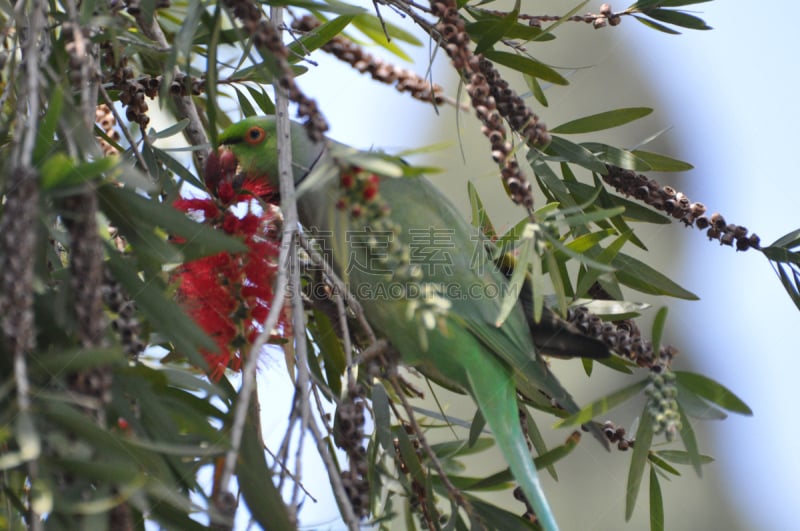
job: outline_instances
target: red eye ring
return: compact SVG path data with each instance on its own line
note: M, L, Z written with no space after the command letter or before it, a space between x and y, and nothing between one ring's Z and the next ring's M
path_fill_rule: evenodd
M248 144L253 145L257 145L261 143L266 138L266 134L265 130L261 127L257 126L253 126L247 130L244 139Z

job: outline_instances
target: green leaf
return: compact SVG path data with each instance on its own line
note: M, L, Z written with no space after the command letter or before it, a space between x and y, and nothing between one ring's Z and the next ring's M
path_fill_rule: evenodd
M692 464L692 460L689 452L678 450L662 450L657 453L665 459L674 463L685 465ZM708 464L714 461L712 457L705 455L699 455L702 464Z
M555 39L552 35L539 39L543 33L541 29L537 27L519 23L515 21L511 26L507 27L501 37L525 41L540 40L545 41ZM479 41L484 35L498 24L498 19L494 15L471 23L466 24L465 29L474 40ZM472 13L478 10L467 9Z
M77 348L54 351L45 353L37 352L33 355L36 363L31 365L31 370L35 372L40 371L48 376L71 373L90 368L102 366L111 363L118 363L125 360L119 348Z
M679 35L680 32L658 23L640 16L634 15L635 19L645 25L653 29L655 29L664 33L675 35Z
M610 264L619 270L615 273L616 278L623 284L640 292L657 295L664 295L687 300L699 300L698 296L682 287L651 267L628 255L619 252Z
M468 442L461 439L444 442L431 445L431 449L439 459L446 459L454 457L460 457L481 452L494 446L494 439L490 437L481 437L476 440L475 444L471 445Z
M599 113L570 121L550 129L550 133L567 134L577 134L598 131L620 126L639 119L652 113L652 109L645 107L633 107L629 108L623 108Z
M326 377L325 379L333 394L337 396L341 396L341 380L346 368L346 354L331 322L327 315L320 311L313 310L313 319L309 319L308 326L323 358Z
M588 149L599 159L608 164L626 169L642 172L651 171L652 169L650 165L629 151L605 144L594 142L586 142L579 144Z
M391 430L391 415L388 395L383 385L379 382L375 382L371 389L372 406L375 422L377 440L386 452L394 452L393 436Z
M244 93L239 90L235 87L233 87L237 97L241 111L244 117L247 118L258 115L257 111L256 111L249 100Z
M255 421L249 417L246 421L236 468L238 481L242 496L249 509L252 516L260 525L264 529L272 529L284 531L289 531L296 528L292 523L280 493L273 483L271 471L267 466L262 445L260 442L261 438L257 431Z
M181 237L185 242L179 245L187 261L223 252L238 253L247 252L248 248L243 242L209 226L192 220L182 212L172 207L144 197L124 188L105 186L98 190L103 204L113 206L115 219L124 216L127 223L133 222L137 226L159 226L172 235Z
M621 206L625 208L623 218L629 220L657 224L670 224L672 219L640 204L622 197L611 194L605 193L600 195L603 206Z
M383 29L385 28L390 37L394 37L400 40L415 45L421 44L414 36L396 26L385 21L382 23L375 15L362 13L352 18L351 23L355 27L374 42L405 61L414 62L398 45L391 41L388 41Z
M548 101L543 89L541 85L535 76L523 74L523 77L533 96L543 107L548 107Z
M479 438L486 424L486 421L480 409L478 408L469 427L468 445L471 446L475 445Z
M648 380L642 380L621 389L610 394L587 405L578 412L571 415L554 424L556 428L568 427L583 424L590 421L594 418L607 412L618 405L626 401L646 387Z
M649 461L655 466L666 472L667 472L676 476L681 476L680 472L675 468L660 457L660 452L651 452L649 456Z
M622 320L637 317L645 310L651 306L647 303L631 301L623 301L610 299L608 300L578 299L572 304L585 306L593 313L599 316L605 320Z
M703 461L699 449L694 431L691 424L691 420L687 416L679 401L678 406L681 424L680 435L685 447L689 462L694 469L698 477L702 477L702 467Z
M535 453L540 456L544 455L549 451L546 443L535 419L527 410L525 410L526 416L528 436L533 446ZM558 475L554 466L543 461L542 467L536 466L539 468L546 468L547 472L554 480L558 481Z
M778 264L773 268L775 268L780 280L786 291L798 309L800 309L800 272L790 266L788 267L792 277L787 272L783 264Z
M503 17L499 17L491 26L487 27L478 40L476 46L474 53L479 54L483 53L492 48L494 44L502 39L517 22L520 8L520 0L516 0L515 4L513 9Z
M317 2L313 0L270 0L265 3L272 6L279 6L297 8L302 8L310 10L321 11L347 15L355 15L365 13L365 9L361 7L338 1L329 0L325 2Z
M468 193L472 215L471 223L478 228L485 237L490 240L495 240L497 237L497 233L479 196L477 190L470 180L467 184Z
M603 209L595 208L587 212L580 213L566 217L563 221L570 227L584 226L592 223L621 215L624 211L624 207L614 207L609 209Z
M639 0L628 8L630 10L640 10L658 7L679 7L681 6L707 2L712 0Z
M728 414L710 404L710 403L679 383L676 386L678 390L678 399L686 414L694 418L706 420L723 420L727 418Z
M119 157L104 157L91 161L75 164L74 160L63 153L57 153L45 160L41 168L41 185L44 190L54 190L74 187L98 178L119 164Z
M539 261L535 251L535 242L533 238L526 236L519 245L519 254L510 279L508 289L502 300L499 313L495 321L495 326L500 327L511 312L516 306L518 295L522 291L527 272L531 264ZM538 294L535 289L534 297L543 295L540 290ZM536 283L536 271L534 271L532 281ZM537 302L534 298L534 312L536 312ZM539 305L539 312L541 312L541 305Z
M568 80L549 66L541 62L529 57L509 52L490 50L483 55L492 61L510 68L521 73L532 76L557 85L565 86L569 84Z
M566 244L566 247L577 253L584 253L598 244L605 239L616 234L616 231L612 229L606 229L593 232L590 232L578 237Z
M200 189L205 189L205 184L202 182L191 172L167 152L158 148L153 147L152 152L155 157L164 164L164 166L176 176L179 182L182 181L192 185Z
M275 115L275 108L274 104L262 87L259 91L249 86L245 86L253 99L259 107L264 115Z
M626 491L626 501L625 520L629 521L633 513L638 495L653 436L652 419L646 405L639 418L640 423L636 433L635 442L629 470Z
M684 386L696 394L712 402L729 411L749 416L753 414L752 410L739 398L732 392L722 385L711 379L696 373L681 371L675 371L677 382Z
M206 106L206 116L207 116L209 140L212 146L217 146L217 117L219 112L217 91L218 77L218 50L221 37L221 20L222 6L220 3L216 3L210 22L206 22L207 26L210 26L210 35L204 40L207 46L206 61L206 84L205 88L207 101Z
M189 119L187 118L181 120L174 124L160 131L155 132L152 136L153 139L157 139L166 138L173 136L183 131L187 127L189 123Z
M516 530L535 529L534 525L516 515L473 496L465 495L472 505L473 508L482 521L491 523L491 527L495 529ZM474 525L473 528L479 528Z
M44 118L37 123L38 131L37 129L36 140L32 155L32 160L35 165L40 165L53 148L55 141L55 133L60 117L61 119L64 98L63 89L59 84L54 84L48 96L48 103Z
M657 313L652 328L652 344L653 352L656 353L660 352L661 341L665 325L668 312L668 307L662 306Z
M701 19L697 17L681 11L662 9L649 9L643 11L644 14L658 21L689 29L700 30L708 30L713 29Z
M347 15L342 15L320 25L301 37L298 41L293 42L288 46L289 50L289 57L291 62L295 62L299 61L309 53L325 45L334 37L341 33L350 23L356 14L352 13Z
M791 249L797 246L800 246L800 229L796 229L788 233L772 243L770 247L779 247L787 249ZM776 258L770 258L776 261Z
M622 234L618 237L605 249L592 258L594 262L605 265L612 264L614 259L618 255L620 250L628 240L631 233L627 232ZM592 267L592 265L587 265L588 269L583 269L579 275L576 291L578 296L585 296L591 286L603 273L607 272L607 269L602 269L598 267Z
M540 470L553 465L571 453L577 446L581 437L579 432L573 432L566 440L564 444L553 448L546 452L540 454L533 460L537 470Z
M151 326L163 333L166 338L173 342L177 351L188 358L193 365L202 368L208 368L204 357L199 353L198 348L204 348L214 352L217 348L216 343L173 301L165 296L165 289L156 282L144 282L140 279L136 270L131 266L130 261L123 258L114 250L107 246L107 252L109 259L107 263L114 277L135 300L137 307L148 320Z
M576 14L583 9L583 7L587 4L589 0L585 0L578 4L569 11L561 16L554 22L549 26L543 30L543 36L551 36L554 29L558 27L562 24L568 21L572 16Z
M650 167L650 171L667 172L677 172L690 170L695 167L687 162L672 158L663 155L641 150L633 150L631 153L644 162Z
M800 253L789 250L792 247L797 246L797 242L788 242L781 247L775 245L767 247L761 249L762 253L770 260L776 262L790 264L796 266L800 265Z
M650 502L650 527L651 531L664 531L665 520L664 515L663 498L656 471L654 467L651 467L650 472L649 486Z
M562 157L565 161L583 166L591 171L602 175L608 173L605 164L601 161L590 151L584 147L557 136L551 136L551 142L548 146L547 151Z

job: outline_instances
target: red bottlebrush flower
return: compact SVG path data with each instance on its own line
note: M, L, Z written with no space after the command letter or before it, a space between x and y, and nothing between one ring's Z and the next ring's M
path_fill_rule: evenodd
M362 195L365 201L369 201L373 200L378 193L378 186L373 184L369 184L363 189Z
M346 189L350 189L354 186L355 180L354 174L347 172L341 174L340 179L340 184L342 188Z
M249 251L239 254L221 253L185 263L176 270L172 279L177 285L177 297L186 310L216 343L217 350L202 352L207 361L209 378L217 382L227 369L241 371L243 355L248 353L249 345L260 332L273 302L274 295L272 288L274 278L277 273L280 244L280 232L273 227L279 220L273 209L261 209L255 198L269 187L253 186L237 193L229 180L221 180L217 186L217 200L210 198L179 198L174 204L176 208L199 217L201 221L240 239L247 245ZM287 306L276 328L286 334L290 332Z

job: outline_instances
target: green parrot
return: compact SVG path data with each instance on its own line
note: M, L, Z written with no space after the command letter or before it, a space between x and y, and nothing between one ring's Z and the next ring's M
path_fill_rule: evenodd
M311 142L302 126L293 122L290 129L299 221L322 245L323 254L362 305L365 315L375 332L389 341L402 360L438 382L470 394L481 411L514 476L546 531L558 530L556 520L544 494L520 424L517 392L545 406L555 405L573 413L579 408L548 368L535 348L559 356L606 357L610 351L600 342L580 335L548 310L540 323L533 322L529 299L522 299L499 327L496 322L509 281L489 258L484 238L461 216L449 199L424 177L386 177L361 168L354 163L362 153L334 142ZM238 161L240 180L265 181L278 187L276 123L273 117L250 117L227 128L218 139ZM213 188L221 177L217 169L207 173L207 183Z

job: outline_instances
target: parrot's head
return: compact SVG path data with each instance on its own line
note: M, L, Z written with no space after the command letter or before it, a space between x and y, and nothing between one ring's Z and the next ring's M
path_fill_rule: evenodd
M215 190L220 181L235 173L246 181L256 181L277 189L279 182L276 120L274 116L248 117L230 126L221 133L218 139L220 150L210 155L206 170L206 182L210 189ZM310 140L301 124L291 122L291 137L294 181L297 185L304 178L325 149L325 143Z

